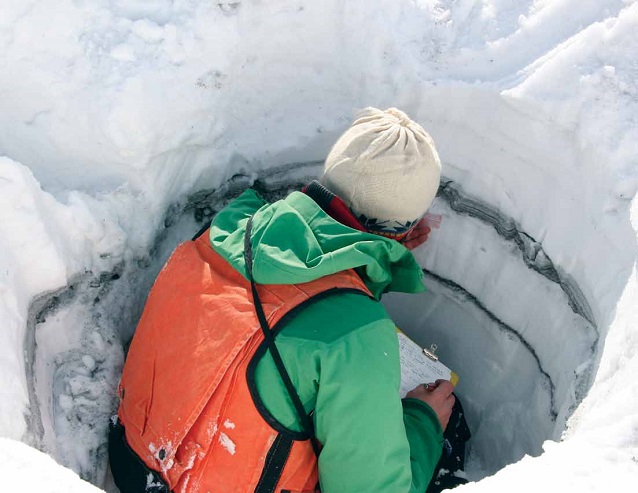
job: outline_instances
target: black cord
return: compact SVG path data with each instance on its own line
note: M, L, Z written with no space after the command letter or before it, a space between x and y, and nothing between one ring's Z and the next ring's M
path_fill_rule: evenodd
M314 427L310 418L305 412L303 405L286 369L280 354L276 346L273 334L269 326L258 294L257 287L252 274L252 245L250 239L252 227L252 216L248 221L244 238L244 256L248 278L251 284L252 295L256 313L266 342L270 351L274 362L291 399L295 408L304 430L309 437L314 451L318 458L320 451L319 445L314 432Z

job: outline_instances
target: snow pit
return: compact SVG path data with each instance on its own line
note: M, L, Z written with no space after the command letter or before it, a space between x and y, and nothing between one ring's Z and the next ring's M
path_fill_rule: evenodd
M474 435L469 453L467 491L627 491L638 477L638 300L637 99L638 4L625 0L354 1L198 2L62 2L10 0L0 19L0 51L4 54L0 87L0 330L0 436L28 442L98 486L115 493L106 468L106 427L117 405L114 393L125 349L154 278L173 248L204 225L229 200L253 183L273 200L315 177L332 142L349 123L354 110L367 105L401 107L432 133L444 163L444 180L431 212L442 215L442 224L416 253L430 290L419 296L388 295L383 300L398 325L423 345L437 344L440 357L460 375L459 391ZM16 491L28 484L29 464L43 464L42 456L3 438L0 450L8 460L0 468ZM50 474L62 491L95 491L60 471Z
M462 377L457 392L463 400L474 435L468 455L468 477L476 481L527 455L540 455L544 440L559 440L567 420L590 388L601 331L595 319L609 317L585 297L593 288L579 283L547 255L542 243L522 230L518 222L498 210L494 205L470 196L452 180L445 177L431 212L442 215L442 225L416 253L426 275L427 293L415 295L388 294L383 301L398 325L426 348L435 343L442 358ZM33 429L43 429L42 441L52 440L63 462L80 471L86 479L99 483L104 474L105 446L103 439L109 411L115 409L113 390L122 361L122 342L129 339L152 281L174 247L209 222L216 212L251 184L272 200L279 199L316 176L321 168L319 161L274 167L259 174L258 180L241 172L216 190L201 191L188 197L186 204L169 209L149 257L96 278L85 276L68 289L48 297L46 307L38 306L33 328L41 346L54 352L41 351L34 366L39 388L33 390L38 402L53 402L51 414L33 422ZM595 231L573 231L580 218L564 210L551 216L557 232L567 239L576 234L586 244ZM79 327L77 338L63 353L54 343L65 326ZM580 202L574 187L563 190L550 190L548 195ZM79 450L68 441L71 435L75 437L79 428L87 434ZM552 181L543 175L534 177L546 185ZM464 145L462 135L455 130L459 145ZM567 223L557 223L561 213ZM618 269L612 269L617 283Z

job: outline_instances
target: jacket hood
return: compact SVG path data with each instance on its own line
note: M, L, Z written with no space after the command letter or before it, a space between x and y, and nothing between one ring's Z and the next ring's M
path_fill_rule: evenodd
M244 258L244 236L249 218L254 216L250 240L253 252L253 276L256 283L263 284L294 284L307 282L351 268L355 269L376 298L389 291L410 292L425 291L422 271L410 251L396 241L369 233L355 230L338 222L325 213L317 203L304 193L294 192L284 199L271 204L267 202L254 191L249 189L218 213L212 222L210 230L210 241L213 249L248 279Z

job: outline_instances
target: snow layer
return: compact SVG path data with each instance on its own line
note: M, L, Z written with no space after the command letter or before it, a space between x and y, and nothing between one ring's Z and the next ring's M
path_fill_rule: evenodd
M516 490L560 489L589 491L628 490L638 476L638 312L637 254L638 190L638 4L628 0L377 0L373 1L295 0L217 2L112 0L6 0L0 18L0 157L0 237L0 435L31 443L102 487L105 483L103 439L125 341L130 335L147 289L169 250L245 182L232 176L268 177L271 188L284 189L313 173L356 109L368 105L401 107L423 124L436 140L446 176L468 198L525 234L528 261L555 266L558 284L525 270L518 245L439 197L435 206L445 216L441 227L416 255L434 279L427 314L412 308L412 330L426 338L430 331L458 339L453 350L443 345L460 376L475 418L476 478L529 454L535 454L465 489ZM518 333L535 350L512 353L487 312ZM575 313L563 285L573 279L590 311ZM554 420L549 395L537 368L543 368L555 386ZM23 445L4 440L5 455L26 456ZM2 472L24 471L31 454L19 467L0 460ZM445 286L456 285L480 303L471 304Z

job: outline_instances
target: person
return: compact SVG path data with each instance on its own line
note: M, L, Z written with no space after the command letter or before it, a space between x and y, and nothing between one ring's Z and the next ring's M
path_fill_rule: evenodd
M322 178L270 205L254 191L249 189L218 213L206 234L180 245L173 253L152 288L129 351L118 390L120 398L118 416L111 429L109 452L114 479L121 492L233 492L322 493L426 492L443 451L443 433L456 403L451 382L441 381L414 389L402 401L399 397L400 369L396 327L379 301L382 294L391 291L414 293L424 291L423 273L409 249L427 238L428 228L422 219L437 192L442 165L431 137L401 110L366 108L337 141L326 159Z

